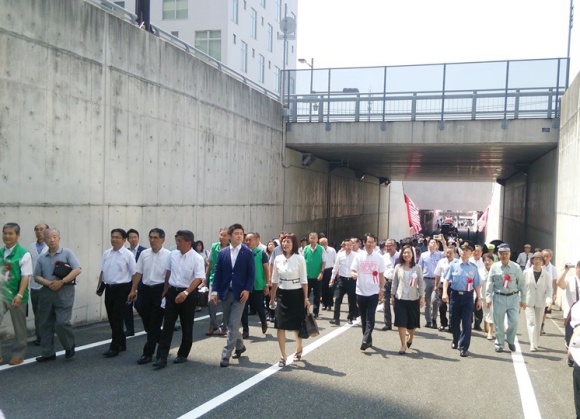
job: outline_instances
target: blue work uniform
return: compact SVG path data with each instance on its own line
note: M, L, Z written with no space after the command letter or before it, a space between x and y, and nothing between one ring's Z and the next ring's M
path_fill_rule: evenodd
M471 337L471 326L474 307L474 290L481 285L477 265L471 262L464 262L460 259L452 261L444 279L449 282L451 291L449 292L450 300L450 328L453 334L453 339L454 347L458 347L458 349L467 351L469 349Z

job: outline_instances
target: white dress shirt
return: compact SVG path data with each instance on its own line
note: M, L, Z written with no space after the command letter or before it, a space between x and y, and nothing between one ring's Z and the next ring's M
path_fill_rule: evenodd
M37 241L35 241L27 248L30 253L33 272L35 267L37 259L38 259L39 255L46 253L48 251L48 247L45 242L40 254L38 253L37 246ZM36 282L35 280L31 279L29 283L31 289L38 290L42 289L43 285Z
M337 275L342 277L351 278L352 276L352 272L351 267L356 253L351 251L347 256L346 251L340 251L337 255L336 259L331 276L331 278L336 278Z
M112 248L105 251L102 258L101 266L101 270L103 274L102 279L106 284L119 284L131 282L132 278L136 271L136 265L135 258L131 251L124 247L121 247L117 252Z
M151 286L165 283L165 276L167 271L170 270L170 251L162 247L156 254L151 248L149 248L142 251L142 252L136 266L136 272L142 274L142 281L144 285Z
M278 284L279 288L288 290L291 289L299 289L303 285L308 283L306 272L306 264L303 256L294 253L289 259L283 254L276 257L274 261L272 275L272 283Z
M235 265L235 263L237 259L237 257L241 248L241 242L238 246L234 247L230 244L229 246L230 250L231 261L232 269Z
M395 252L393 256L391 258L391 255L387 252L382 255L382 256L385 262L385 268L386 266L385 275L385 279L392 281L392 280L394 276L394 270L396 265L399 258L399 252Z
M335 249L329 246L327 246L326 250L325 248L326 258L325 265L325 269L333 268L334 264L335 264L337 253Z
M197 253L194 249L190 249L187 253L183 254L178 250L172 251L170 255L170 272L169 285L179 288L188 288L195 279L199 279L203 280L205 277L205 265L203 257Z

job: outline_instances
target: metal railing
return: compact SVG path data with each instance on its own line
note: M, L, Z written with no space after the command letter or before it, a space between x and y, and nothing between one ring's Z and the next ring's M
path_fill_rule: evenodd
M567 58L504 61L385 67L289 70L288 91L294 91L285 97L285 104L288 108L288 122L428 121L495 119L547 118L556 120L559 116L559 100L566 90ZM357 85L369 85L367 93L361 92Z
M151 31L153 34L202 60L210 65L273 99L280 101L281 99L279 94L271 91L263 86L253 81L243 74L236 71L204 52L187 43L168 32L152 24L151 25ZM85 0L106 11L111 13L124 20L129 22L138 27L137 15L117 5L111 1L105 0Z

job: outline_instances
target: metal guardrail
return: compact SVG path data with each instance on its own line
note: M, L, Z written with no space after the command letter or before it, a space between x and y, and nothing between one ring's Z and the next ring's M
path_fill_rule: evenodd
M296 122L429 121L495 119L549 118L558 121L560 100L566 89L567 75L567 58L550 59L482 62L383 67L289 70L288 91L295 92L286 96L285 104L288 108L287 122ZM345 86L368 85L368 93L361 92L355 87ZM432 87L427 90L420 87ZM459 87L451 89L445 87Z
M151 25L151 31L153 34L202 60L216 68L273 99L281 101L280 95L269 90L219 61L168 32L152 24ZM105 0L85 0L106 11L113 14L122 19L129 22L138 27L137 15L117 5L111 1Z

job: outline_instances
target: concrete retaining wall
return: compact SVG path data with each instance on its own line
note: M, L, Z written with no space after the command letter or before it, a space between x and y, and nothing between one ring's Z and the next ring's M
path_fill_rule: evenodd
M103 301L94 294L102 252L109 247L109 231L116 227L139 229L145 246L148 229L157 226L167 231L166 247L173 245L172 235L180 228L190 229L208 245L217 238L218 228L239 221L249 230L259 231L265 242L283 229L302 234L312 230L326 231L328 167L324 161L305 169L300 163L300 154L288 149L283 153L282 118L280 104L161 40L81 0L69 1L22 0L4 2L0 20L0 196L0 220L19 222L23 229L21 243L28 245L34 240L33 226L42 221L61 230L62 244L76 252L83 268L77 289L73 318L74 323L97 321L105 317ZM356 216L361 228L377 228L378 198L367 203L361 199L336 207L337 227ZM348 182L348 195L337 193L334 201L350 196L360 197L379 185L356 184L333 174L337 192ZM0 335L12 332L11 322L6 319L0 327Z

